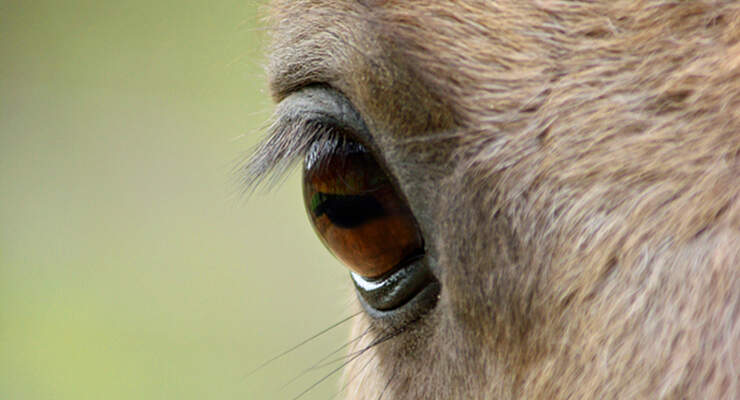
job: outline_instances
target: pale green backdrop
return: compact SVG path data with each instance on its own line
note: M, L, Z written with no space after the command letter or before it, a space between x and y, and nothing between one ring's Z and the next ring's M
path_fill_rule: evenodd
M306 220L295 173L279 190L244 200L231 168L256 141L272 107L265 87L264 50L268 40L260 23L263 3L251 1L3 1L0 5L0 399L290 399L330 370L316 371L281 389L295 375L347 340L344 326L250 376L249 372L262 361L349 314L351 296L346 273L319 244ZM337 390L337 381L331 378L303 398L328 400Z

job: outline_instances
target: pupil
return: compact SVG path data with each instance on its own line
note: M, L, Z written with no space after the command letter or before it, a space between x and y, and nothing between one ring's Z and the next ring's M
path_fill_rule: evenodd
M338 227L347 229L354 228L371 220L385 215L384 209L377 199L370 195L341 195L324 193L318 192L313 197L311 203L317 205L311 209L313 213L317 218L325 214L331 222Z

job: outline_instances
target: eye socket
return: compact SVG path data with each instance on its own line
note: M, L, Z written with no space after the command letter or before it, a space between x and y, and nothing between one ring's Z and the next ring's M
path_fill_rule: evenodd
M315 141L307 152L303 173L303 188L305 205L311 221L320 239L328 249L354 272L365 278L378 278L419 257L423 252L423 240L413 215L403 199L398 194L388 176L364 146L345 137L333 135Z

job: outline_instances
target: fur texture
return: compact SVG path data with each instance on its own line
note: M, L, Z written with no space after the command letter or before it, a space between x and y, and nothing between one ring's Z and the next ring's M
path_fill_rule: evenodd
M326 84L345 94L360 112L416 215L427 240L429 256L437 261L442 292L436 309L404 332L368 350L346 369L347 399L676 398L740 399L740 79L740 3L733 1L572 1L558 0L368 1L290 0L274 2L273 13L274 42L269 69L275 101L308 84ZM354 346L360 351L385 333L365 315L354 326L354 336L367 332Z

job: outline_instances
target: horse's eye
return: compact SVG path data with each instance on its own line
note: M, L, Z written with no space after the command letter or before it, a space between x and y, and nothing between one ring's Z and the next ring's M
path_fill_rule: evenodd
M365 278L378 278L408 263L423 254L423 240L411 211L395 189L388 176L364 146L347 138L319 139L311 146L306 157L303 176L304 198L310 219L320 239L330 251L353 271Z

